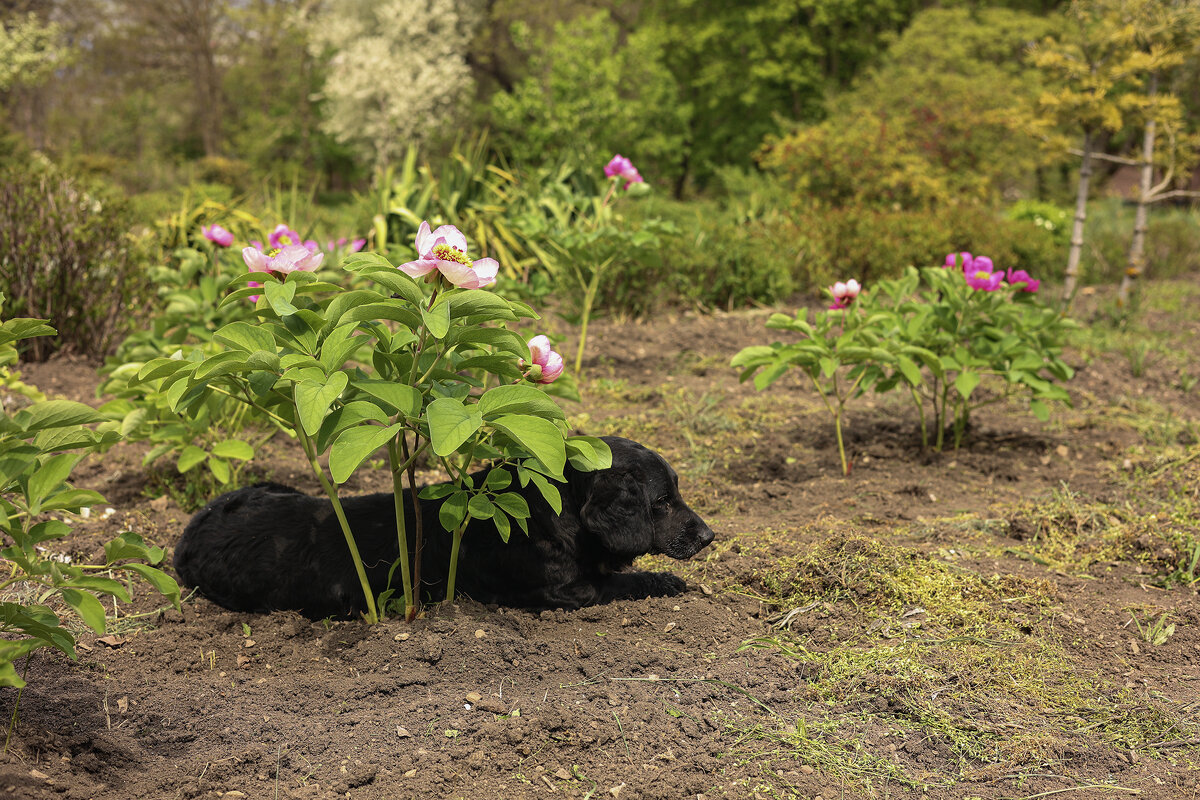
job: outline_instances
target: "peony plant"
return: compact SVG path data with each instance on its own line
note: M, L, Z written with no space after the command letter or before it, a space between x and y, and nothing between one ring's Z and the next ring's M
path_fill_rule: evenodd
M849 400L872 388L878 393L904 388L918 410L922 447L931 446L925 407L932 407L933 449L942 450L948 426L957 449L975 410L1003 401L1017 392L1028 395L1030 411L1043 422L1049 418L1049 401L1069 402L1069 394L1055 382L1069 380L1074 370L1061 358L1065 334L1074 324L1037 300L1038 281L1022 270L999 271L990 258L963 252L947 255L943 268L908 269L900 279L880 281L870 293L851 280L836 283L827 290L834 303L810 319L807 310L790 317L774 313L766 327L800 334L798 341L745 348L734 357L732 365L742 369L742 381L754 377L756 388L764 389L796 366L808 376L834 420L843 474L852 468L843 444L844 409ZM985 380L999 385L999 391L986 396L977 389Z
M223 304L244 304L254 297L254 321L234 321L215 331L216 352L195 350L150 360L137 372L136 381L157 382L177 410L188 413L215 395L238 399L297 437L313 470L332 503L363 590L369 623L396 606L410 619L417 613L424 522L418 515L413 554L409 552L404 503L417 501L413 479L418 458L434 458L452 481L425 494L443 499L438 521L452 541L446 600L453 599L458 551L469 519L489 519L505 541L515 526L525 529L528 509L520 494L506 489L499 477L475 487L467 472L479 460L514 467L521 486L535 485L553 508L561 507L555 481L562 481L567 461L580 469L604 468L612 462L606 446L594 437L569 436L564 413L542 387L561 374L561 359L541 336L528 343L507 325L539 316L527 305L491 293L499 267L492 258L469 259L466 238L452 225L432 230L426 221L415 236L416 259L396 264L374 253L351 253L341 263L356 289L324 281L289 257L272 256L252 247L245 260L253 270L233 278ZM371 585L338 497L340 488L371 455L382 448L387 454L396 506L399 587ZM408 500L402 481L409 475ZM246 286L251 278L262 287Z

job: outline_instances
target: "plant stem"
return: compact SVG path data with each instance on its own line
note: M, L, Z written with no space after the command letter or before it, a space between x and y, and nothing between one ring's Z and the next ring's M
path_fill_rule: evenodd
M849 475L849 467L847 461L843 440L841 423L842 415L841 413L842 409L840 403L835 414L835 428L838 447L843 476Z
M418 455L422 452L429 441L418 446L412 456L409 455L406 435L402 431L401 440L402 454L406 462L409 478L409 491L414 510L415 526L415 544L413 558L413 569L414 603L411 608L406 608L406 620L411 621L415 618L421 599L421 573L423 542L423 522L422 511L415 479L415 462ZM418 434L415 444L420 443Z
M455 588L458 559L461 541L469 520L469 515L459 526L453 534L445 601L447 603L452 603L455 595Z
M395 438L388 442L387 447L393 482L393 492L398 542L398 549L406 616L413 605L413 598L407 537L406 520L404 510L404 489L401 475L404 467L400 460ZM403 430L399 436L404 437Z
M367 610L365 618L369 625L378 623L379 617L374 597L364 566L335 486L327 478L317 459L314 446L302 427L297 426L296 431L301 441L309 461L323 488L330 499L345 539L366 600Z
M924 450L928 448L928 438L925 414L922 401L917 392L915 387L910 385L910 390L915 405L919 413L922 448Z
M575 376L579 378L583 355L585 349L587 332L591 312L597 292L602 272L614 260L610 258L594 269L593 274L585 289L580 326L580 336L574 368Z

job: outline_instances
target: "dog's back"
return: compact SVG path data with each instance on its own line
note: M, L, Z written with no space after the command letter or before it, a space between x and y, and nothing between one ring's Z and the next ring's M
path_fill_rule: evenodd
M299 608L312 617L343 615L357 606L361 592L342 539L330 540L321 524L332 510L328 503L279 484L263 483L220 495L192 518L175 549L174 566L181 580L218 604L231 610L259 612L282 608ZM324 592L314 595L312 590L315 581L327 587ZM311 605L313 596L329 599L318 608Z

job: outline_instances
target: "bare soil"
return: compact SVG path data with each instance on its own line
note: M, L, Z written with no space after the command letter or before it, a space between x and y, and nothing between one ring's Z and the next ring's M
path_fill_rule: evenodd
M1199 370L1200 320L1167 301L1183 284L1154 295L1134 332L1115 329L1107 350L1072 349L1074 404L1043 426L1013 400L980 411L960 450L922 451L915 410L900 397L865 396L851 406L847 443L855 468L843 478L829 418L808 386L790 377L760 395L726 365L740 347L772 340L761 311L596 323L573 425L584 433L629 435L662 452L680 471L683 494L718 534L714 545L686 563L647 559L646 566L677 571L690 585L683 596L540 614L472 603L430 609L415 623L311 622L293 613L236 614L194 597L177 613L144 588L115 621L109 645L81 632L77 663L43 650L30 661L13 743L0 762L0 798L640 798L979 798L1092 797L1193 798L1200 792L1200 602L1195 581L1164 579L1185 560L1180 542L1197 533L1195 456L1200 394L1186 384ZM112 535L130 529L171 550L190 514L140 466L144 448L130 444L84 462L75 481L104 493L115 513L83 519L59 548L77 558L95 558ZM94 365L62 359L23 367L23 379L50 394L96 403ZM298 449L277 437L247 479L267 477L316 493ZM384 472L365 470L349 491L383 490ZM1160 644L1144 631L1162 614L1176 627ZM1153 345L1140 366L1119 348L1136 339ZM9 719L18 693L0 688L0 714ZM1084 319L1094 314L1096 298L1085 298Z

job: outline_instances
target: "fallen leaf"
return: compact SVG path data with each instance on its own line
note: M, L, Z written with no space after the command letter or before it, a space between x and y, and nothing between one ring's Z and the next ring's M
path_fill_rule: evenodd
M473 705L478 703L482 699L482 695L476 692L468 692L465 697L466 701Z
M403 726L397 726L396 731L398 738L411 738L412 734L406 730Z
M117 700L117 706L120 713L124 714L128 712L129 702L127 696L123 696Z
M118 648L128 642L128 638L109 634L103 637L99 637L95 640L112 648Z
M570 780L572 776L565 769L560 767L555 773L553 773L555 777L564 780Z
M30 771L30 776L37 780L49 780L49 776L47 774L43 773L35 769Z

